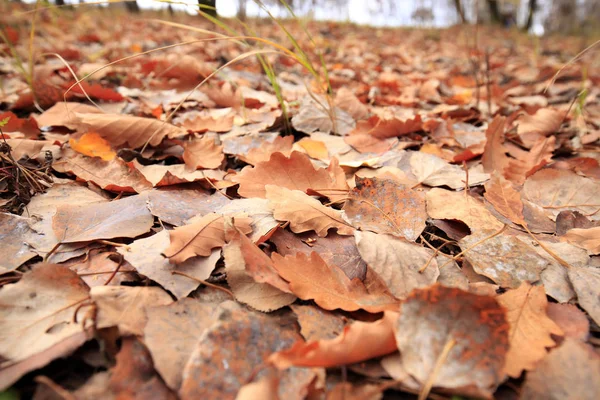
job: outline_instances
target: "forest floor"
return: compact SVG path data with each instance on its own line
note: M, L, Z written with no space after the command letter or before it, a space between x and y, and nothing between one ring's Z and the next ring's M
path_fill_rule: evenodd
M511 31L469 25L445 29L379 29L343 24L284 20L249 21L244 30L234 21L223 21L237 31L229 32L200 17L92 9L24 11L13 3L1 5L0 112L0 391L0 398L69 399L210 399L549 398L600 399L600 75L598 47L568 63L593 40L561 37L535 38Z

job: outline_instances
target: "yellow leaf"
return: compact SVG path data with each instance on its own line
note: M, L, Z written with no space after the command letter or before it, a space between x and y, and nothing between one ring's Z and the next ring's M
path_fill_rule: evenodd
M72 149L84 155L92 157L98 157L106 161L110 161L115 158L116 154L111 148L107 141L97 133L93 132L85 133L79 140L74 139L70 139L69 143Z

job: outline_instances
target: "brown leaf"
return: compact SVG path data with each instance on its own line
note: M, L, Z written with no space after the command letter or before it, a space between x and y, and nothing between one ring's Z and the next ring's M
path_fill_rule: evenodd
M109 161L105 161L99 158L84 156L70 149L66 149L61 160L52 164L52 168L58 172L67 173L72 173L81 180L94 182L103 189L116 192L137 193L151 189L152 186L139 171L123 161L119 157Z
M234 199L220 209L219 212L225 215L232 215L242 213L248 214L252 221L251 225L252 229L251 240L256 243L261 243L267 239L273 232L273 231L279 224L273 216L273 212L267 199L253 198L248 199Z
M342 87L337 90L335 95L334 104L338 107L350 114L354 120L360 120L368 118L369 112L368 107L359 100L354 94L351 90L345 87Z
M356 278L350 280L341 269L333 265L328 265L321 259L317 253L313 252L309 258L302 253L297 253L295 257L289 256L283 257L277 253L271 254L275 269L288 282L293 293L303 300L313 300L321 307L327 310L331 310L339 308L348 311L354 311L361 308L372 313L387 310L394 310L397 306L397 301L388 293L381 290L370 292L360 280Z
M429 286L435 283L440 273L437 262L433 257L433 252L420 246L386 235L355 231L356 244L363 259L384 282L394 296L400 299L406 298L414 289Z
M571 266L568 270L568 276L577 295L578 303L589 315L597 324L600 324L600 301L598 303L600 283L600 269L593 267L579 267Z
M230 301L220 306L220 312L216 317L217 322L207 329L195 346L183 372L183 380L179 395L182 400L201 399L234 399L242 385L257 376L261 376L267 367L265 361L269 355L292 345L299 337L292 324L280 325L273 318L243 309ZM229 382L225 386L222 382Z
M489 125L486 131L486 141L482 158L482 164L485 172L490 173L494 171L503 172L509 161L504 144L504 135L506 127L506 117L496 116L492 122Z
M354 128L355 123L352 117L346 112L336 107L331 107L325 98L320 97L318 103L310 96L306 96L302 102L297 114L293 116L291 121L294 128L299 131L309 134L316 131L328 133L334 132L340 135L345 135Z
M194 256L210 256L212 248L221 247L226 243L225 230L225 221L223 216L215 213L210 213L201 217L197 217L190 220L188 224L177 228L170 232L170 246L164 253L172 263L179 264ZM235 226L245 234L251 232L250 223L248 218L243 217L241 218L235 218Z
M29 219L8 213L0 213L0 243L2 243L2 251L3 255L0 259L0 272L4 273L16 269L24 263L38 254L25 242L30 241L35 241L35 232L30 228Z
M136 237L149 231L153 224L154 220L146 205L147 196L137 195L114 201L73 207L69 205L59 206L53 218L53 229L56 236L62 243L68 243L121 237L130 238Z
M395 335L398 348L402 356L402 363L407 372L423 386L430 381L433 387L442 388L456 394L477 397L490 397L503 378L502 370L508 348L508 326L503 308L491 297L477 295L457 289L435 285L429 288L415 290L412 295L401 304Z
M600 191L600 183L596 180L583 177L567 170L543 169L528 178L523 187L523 196L543 209L548 217L554 220L560 212L568 210L577 211L593 220L600 220L600 204L597 200L597 195Z
M494 207L499 213L514 223L520 225L526 225L523 214L523 204L519 193L514 188L511 183L506 180L496 171L492 175L492 179L485 184L485 192L484 196Z
M365 133L377 139L383 140L404 135L422 130L422 120L420 115L416 115L414 118L402 120L397 118L389 119L383 119L377 116L373 116L365 121L359 121L355 129L349 134L351 135Z
M345 204L343 209L353 225L363 230L368 230L382 234L389 234L403 237L410 241L416 240L424 229L427 216L425 208L425 194L411 189L392 180L372 178L362 178L356 177L356 187L349 194L349 199Z
M564 112L551 108L541 108L532 115L526 114L517 120L518 125L517 132L520 136L529 133L538 133L547 136L558 131L565 116Z
M518 378L524 370L532 370L536 364L546 356L546 348L556 345L551 335L562 335L562 331L546 314L548 304L543 286L532 287L528 282L524 282L518 289L510 290L497 297L497 302L506 309L506 318L510 326L509 335L510 346L506 356L504 371L513 378Z
M578 247L586 249L589 253L595 255L600 253L600 227L595 227L587 229L571 229L562 236L562 239L567 241L572 244Z
M191 142L185 142L184 147L183 159L186 165L187 171L193 171L199 169L214 169L220 167L224 159L223 146L217 145L214 139L208 136L204 136Z
M502 287L517 288L525 281L535 282L539 280L541 272L548 266L549 261L537 254L532 246L514 236L502 234L489 238L495 231L481 231L480 233L469 235L459 241L461 248L465 252L464 257L473 267L476 272L489 278Z
M135 159L132 164L144 177L148 181L155 187L174 185L184 183L200 181L219 182L224 178L225 172L221 170L213 170L209 169L205 170L188 171L184 164L162 165L157 164L145 166L138 163ZM220 183L214 184L205 184L206 187L218 187ZM224 187L233 186L230 184Z
M261 146L252 148L245 154L239 154L238 158L245 162L252 165L256 165L259 163L268 161L275 152L280 153L286 157L290 157L294 141L294 137L292 135L283 137L278 135L272 142L265 141Z
M173 274L174 271L178 271L201 280L205 280L209 277L221 255L220 250L214 249L208 257L194 257L178 265L171 264L162 254L170 244L168 231L164 230L146 238L135 240L128 248L120 247L116 249L138 272L161 285L164 289L169 291L178 299L186 297L199 286L199 282L184 276Z
M436 156L419 151L411 153L410 161L411 171L416 177L418 182L430 186L447 186L453 189L465 188L467 180L467 172L460 166L450 164ZM468 180L469 186L473 186L481 184L489 179L489 175L484 173L479 166L468 169Z
M301 329L300 333L306 341L317 341L323 339L333 339L341 334L345 325L345 320L342 316L332 312L324 310L317 306L313 305L292 304L290 307L296 315Z
M143 335L144 330L147 320L146 312L148 308L171 304L173 301L166 291L158 287L148 287L108 286L93 287L90 293L91 298L97 307L96 326L99 329L117 326L122 336L131 335Z
M62 126L74 130L79 126L79 120L75 113L98 113L102 114L102 111L93 106L82 103L70 102L59 102L39 115L36 119L40 126Z
M312 189L316 191L328 189L333 189L345 193L348 189L345 179L340 181L336 172L321 168L315 169L310 160L305 154L298 152L292 152L289 158L280 153L274 152L268 161L259 163L254 167L246 167L238 174L232 177L233 181L241 184L237 192L244 197L253 197L266 198L265 185L276 185L287 189L305 191Z
M567 338L563 344L538 364L535 370L527 374L521 393L521 399L526 400L548 399L553 400L596 400L600 395L600 357L590 346L573 339Z
M282 308L294 302L296 298L291 292L287 283L277 273L270 258L265 254L244 235L235 230L231 241L223 249L228 283L237 300L259 311L268 312Z
M202 133L208 131L219 132L221 133L228 132L233 128L235 113L230 112L225 115L211 115L211 113L205 113L197 114L192 118L185 118L180 124L176 124L190 131ZM216 109L208 109L212 111ZM215 110L221 111L221 109L217 109Z
M42 367L55 358L66 356L86 341L88 336L81 321L77 322L73 320L73 312L88 299L89 289L79 278L76 273L62 266L51 264L37 264L31 272L26 272L18 283L5 285L0 292L0 302L2 306L0 310L0 390L4 390L29 371ZM83 308L80 312L85 313L89 308Z
M182 373L192 351L205 330L209 328L214 321L213 316L213 305L198 302L195 298L183 298L176 302L165 306L147 308L147 321L144 331L144 342L147 346L155 363L155 367L162 377L169 388L176 391L180 388L183 378Z
M457 220L461 221L467 225L473 233L491 230L500 230L504 225L490 213L481 202L474 197L457 192L434 188L426 193L427 212L431 218L440 219Z
M590 323L586 315L577 306L572 304L549 303L546 312L547 316L555 322L563 332L565 339L567 337L583 341L587 341L590 331Z
M546 138L539 138L533 145L530 151L521 158L519 159L509 161L507 166L504 170L504 176L508 179L520 185L524 183L527 177L528 177L550 162L555 148L555 144L556 140L554 136Z
M148 207L153 215L158 217L162 221L175 226L179 226L184 225L186 221L195 216L217 211L231 201L220 193L210 194L206 191L198 189L177 187L171 186L148 192Z
M340 211L325 206L315 199L298 190L289 190L285 188L273 185L266 185L266 197L270 202L275 219L282 221L289 221L291 230L296 233L305 232L310 230L314 230L318 236L323 237L327 236L327 231L332 228L336 228L338 234L345 235L351 235L354 231L353 227L343 219Z
M295 234L283 229L278 229L269 240L277 246L277 251L280 255L285 256L290 255L294 256L297 252L301 252L308 256L314 251L329 265L334 265L342 269L349 279L357 278L362 281L365 279L367 267L358 250L353 237L349 236L342 236L330 231L327 236L322 238L312 232L308 232L300 234Z
M109 386L112 392L116 394L118 399L123 399L140 400L144 399L155 400L163 399L170 400L175 400L176 396L166 386L155 371L152 358L144 344L137 339L129 337L123 339L122 347L116 357L116 364L112 371Z
M333 367L355 363L395 352L397 348L393 328L398 317L398 312L387 311L379 321L367 323L358 321L346 326L341 334L335 338L308 342L300 341L296 342L291 348L272 354L268 360L278 368L283 369L293 366L316 367Z
M112 146L117 147L125 145L135 149L143 146L147 143L153 146L159 145L165 137L172 138L185 135L186 131L163 121L152 118L145 118L127 115L115 114L85 113L76 113L79 123L79 130L84 130L95 132L107 140Z
M135 268L125 262L119 267L118 257L114 257L114 253L95 248L88 251L84 250L86 254L83 260L79 258L62 263L61 265L67 266L78 274L83 281L90 287L100 286L104 286L118 266L118 271L110 281L109 285L119 286L123 282L134 282L139 280ZM113 258L118 260L114 262Z

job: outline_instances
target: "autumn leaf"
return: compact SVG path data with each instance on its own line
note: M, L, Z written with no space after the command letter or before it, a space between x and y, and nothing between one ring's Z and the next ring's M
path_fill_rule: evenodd
M190 220L188 224L177 228L170 232L170 246L165 250L164 255L169 258L172 263L179 264L194 256L209 256L213 248L221 247L226 243L225 228L225 219L222 214L208 213L201 217L197 217ZM249 219L244 217L234 219L235 226L245 234L251 232L250 223Z
M98 157L105 161L110 161L116 157L116 153L111 148L106 140L96 133L92 132L87 132L78 139L70 139L69 144L73 150L84 155L92 157Z
M326 264L317 253L313 252L309 258L302 253L291 256L283 257L275 253L272 256L275 269L289 283L291 291L300 298L304 300L314 300L318 305L327 310L331 310L339 308L348 311L363 309L370 312L378 312L386 310L394 310L397 306L397 301L386 291L378 291L370 293L362 282L356 278L350 280L339 267Z
M591 254L600 254L600 227L593 227L586 229L577 229L577 228L569 230L560 238L567 241L572 244L585 249Z
M214 139L208 136L204 136L191 142L186 142L183 147L184 147L183 157L188 171L193 171L199 169L214 169L219 167L224 160L223 147L216 144Z
M490 173L494 171L503 172L509 161L504 144L504 137L506 126L506 117L497 116L489 125L486 131L486 141L482 158L482 164L485 172Z
M434 285L429 288L417 289L401 304L399 317L395 326L395 335L398 348L402 357L402 363L407 372L417 380L421 386L442 388L456 394L478 397L490 397L503 378L503 369L508 346L508 326L504 310L493 297L477 295L457 289Z
M338 234L345 235L351 235L355 229L343 219L341 212L332 208L324 206L317 200L298 190L289 190L285 188L273 185L266 185L266 197L270 202L276 220L290 222L291 230L297 233L313 230L321 237L326 237L328 229L336 228Z
M509 342L510 346L506 356L505 373L514 378L518 378L523 370L532 370L538 362L547 355L546 348L556 345L550 335L562 335L562 331L546 314L548 304L543 286L532 287L528 282L524 282L518 289L510 290L500 296L496 299L506 310L506 318L510 326L509 335Z
M484 196L494 207L500 214L507 218L512 222L519 225L527 225L524 219L523 212L523 204L519 193L514 188L511 183L504 179L498 172L494 172L490 181L485 184L486 191Z
M369 323L357 321L345 327L339 336L332 339L307 342L301 341L297 342L290 348L273 354L269 357L269 361L279 368L284 369L292 366L315 367L332 367L360 362L394 352L397 348L393 328L398 317L398 312L386 311L382 319ZM372 345L365 346L366 342Z

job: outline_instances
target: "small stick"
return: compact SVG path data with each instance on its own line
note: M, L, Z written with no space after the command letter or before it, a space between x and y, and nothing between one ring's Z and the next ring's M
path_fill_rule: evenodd
M215 289L220 290L226 293L230 296L235 299L235 295L229 290L223 287L192 276L179 271L171 271L171 274L184 276L190 279L194 280L207 286L211 287Z

